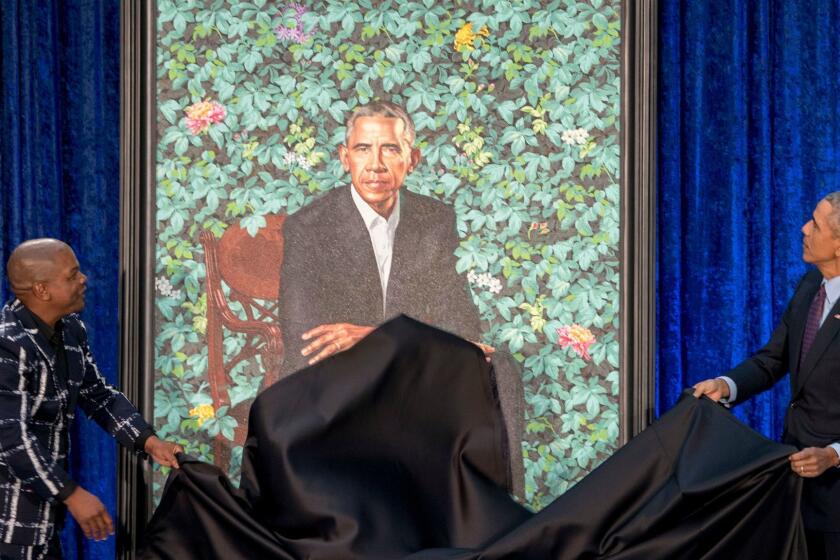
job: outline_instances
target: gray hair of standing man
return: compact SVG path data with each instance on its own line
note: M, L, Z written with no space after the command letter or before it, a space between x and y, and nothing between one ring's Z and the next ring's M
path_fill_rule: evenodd
M840 238L840 190L827 194L822 200L828 201L832 208L829 218L829 225L835 238Z
M358 106L351 113L346 122L346 126L345 143L349 140L355 122L358 118L365 117L375 117L398 118L404 123L404 132L409 146L413 146L416 135L413 121L406 111L400 106L394 103L387 101L378 101Z

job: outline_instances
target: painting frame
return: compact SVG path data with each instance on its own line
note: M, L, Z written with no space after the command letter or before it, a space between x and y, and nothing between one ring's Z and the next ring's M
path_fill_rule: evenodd
M621 255L619 393L620 428L619 445L623 444L652 422L654 405L656 180L655 167L657 0L621 3ZM156 32L157 14L155 1L125 0L121 8L121 199L120 270L121 310L120 387L138 406L146 418L153 418L154 348L154 264L156 145ZM118 557L133 558L143 528L152 511L151 467L130 453L121 450L118 477Z

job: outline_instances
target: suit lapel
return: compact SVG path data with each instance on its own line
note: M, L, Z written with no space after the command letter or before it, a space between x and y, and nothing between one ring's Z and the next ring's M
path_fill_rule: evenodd
M26 336L20 340L21 344L30 351L34 348L37 352L41 354L43 361L47 366L47 372L52 381L56 391L59 394L68 389L68 384L66 380L61 379L56 370L56 353L49 341L45 340L38 330L37 324L34 324L29 317L24 314L18 314L18 310L23 309L23 304L16 300L12 305L12 309L15 317Z
M31 323L21 314L17 313L18 306L12 306L15 311L15 316L20 324L23 331L26 335L26 338L31 344L42 356L49 367L50 372L54 374L55 370L55 366L56 354L49 342L43 339L38 330L37 325ZM16 301L15 303L21 307L23 305Z
M356 263L337 273L345 275L352 287L361 287L367 294L365 300L371 304L371 308L376 310L376 316L381 316L383 307L381 287L376 259L368 230L361 215L356 207L351 194L352 184L341 194L339 207L339 223L347 225L336 230L340 232L336 244L339 251L334 262L346 262L348 258Z
M65 354L67 362L67 378L65 381L65 387L68 391L68 410L73 411L79 394L78 388L81 387L85 373L85 357L81 342L72 330L70 324L70 320L64 319L63 339L64 339Z
M797 376L797 391L803 387L807 379L823 354L827 349L840 330L840 319L833 317L840 312L840 298L834 305L818 331L807 356L804 357L804 361L802 367ZM798 343L801 345L801 335Z
M800 356L804 333L811 302L819 287L821 280L821 276L817 276L817 281L810 280L808 285L802 287L803 296L792 310L791 316L793 317L794 323L791 327L790 369L794 382L794 387L800 387L798 380L800 376L799 366L800 362Z
M401 307L394 302L400 301L402 288L406 283L406 278L416 273L411 268L412 259L409 254L417 251L420 244L419 214L411 208L412 199L409 193L400 192L400 220L395 235L391 266L388 285L386 315L391 316L390 309Z

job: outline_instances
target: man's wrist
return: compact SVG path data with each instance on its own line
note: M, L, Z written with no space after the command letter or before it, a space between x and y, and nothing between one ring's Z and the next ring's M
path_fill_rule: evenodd
M56 496L56 499L61 502L65 502L75 491L79 486L76 482L72 480L68 480L64 487L60 490Z
M728 394L720 399L720 402L724 404L729 404L737 399L737 387L734 381L730 377L726 376L720 376L715 379L722 381L726 388Z
M136 451L141 453L146 452L146 444L151 437L155 436L155 432L153 428L149 427L143 430L136 440L135 439L134 447Z
M832 459L832 466L836 468L840 466L840 443L834 443L827 446L827 449L831 450L832 454L831 461Z

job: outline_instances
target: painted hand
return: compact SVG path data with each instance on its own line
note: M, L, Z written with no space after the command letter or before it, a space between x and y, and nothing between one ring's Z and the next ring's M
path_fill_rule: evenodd
M338 323L334 324L322 324L308 331L301 336L304 341L312 341L300 352L304 356L312 356L307 363L311 365L328 357L352 347L360 340L375 329L375 327L354 325L347 323Z
M491 355L496 352L495 348L489 345L480 342L470 341L481 349L485 356L486 361L489 362L491 361Z

